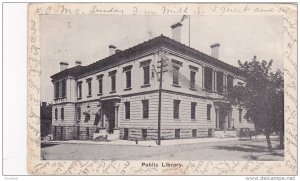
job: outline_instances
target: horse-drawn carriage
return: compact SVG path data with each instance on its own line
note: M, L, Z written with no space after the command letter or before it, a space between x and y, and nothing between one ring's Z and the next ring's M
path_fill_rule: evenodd
M250 130L250 128L241 128L239 134L240 139L245 139L249 138L251 141L253 136L256 140L258 135L257 131L253 130Z

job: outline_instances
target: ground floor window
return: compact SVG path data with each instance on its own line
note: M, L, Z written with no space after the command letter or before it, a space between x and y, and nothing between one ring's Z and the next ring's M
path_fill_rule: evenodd
M90 134L89 133L89 127L86 127L86 136L90 137L89 136Z
M192 137L195 138L197 137L197 129L193 129L192 132Z
M179 139L180 137L180 129L175 129L175 138Z
M124 128L124 140L128 140L128 132L129 132L128 128Z
M142 139L147 139L147 129L142 129Z

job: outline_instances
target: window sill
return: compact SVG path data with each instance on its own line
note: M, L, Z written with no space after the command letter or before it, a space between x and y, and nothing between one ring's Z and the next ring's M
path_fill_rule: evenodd
M125 88L124 91L128 91L133 89L131 87L129 88Z
M150 87L152 85L150 84L145 84L140 87L143 88Z
M191 121L196 121L196 119L191 119Z
M92 96L92 95L88 95L87 98L93 97Z
M176 121L180 121L180 118L173 118L175 122Z
M177 87L180 88L181 86L176 84L172 84L173 87Z
M98 93L97 96L99 96L104 95L102 93Z
M108 92L111 94L116 93L116 91L110 91L112 92Z
M82 98L83 97L78 97L77 100L81 100Z

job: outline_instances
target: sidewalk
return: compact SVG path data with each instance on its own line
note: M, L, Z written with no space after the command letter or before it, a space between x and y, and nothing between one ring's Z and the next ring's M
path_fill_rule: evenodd
M54 140L56 141L42 141L43 144L86 144L105 145L124 145L141 146L152 147L159 146L156 143L157 140L153 140L139 141L138 141L137 145L135 141L125 140L115 140L107 142L103 141L80 140L74 140L60 141ZM238 137L232 138L217 138L211 137L213 138L206 138L186 139L181 139L165 140L161 140L161 144L160 146L170 146L175 145L194 144L200 143L215 142L234 141L239 139ZM258 139L263 139L266 137L262 136L258 136Z

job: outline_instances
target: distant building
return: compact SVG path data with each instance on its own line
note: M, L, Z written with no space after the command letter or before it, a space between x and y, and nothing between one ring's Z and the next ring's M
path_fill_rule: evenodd
M188 138L197 137L219 136L219 129L224 133L233 128L237 131L241 128L249 128L254 129L254 125L244 119L245 110L239 107L234 106L222 100L224 93L235 85L243 82L243 78L237 68L219 60L219 44L211 45L211 56L180 43L181 23L172 26L173 40L162 35L123 51L119 50L113 45L109 46L109 56L90 65L82 66L80 61L76 61L76 67L68 68L68 63L60 62L61 70L51 77L54 87L54 102L52 106L52 131L55 139L91 139L95 130L94 121L101 102L103 110L103 117L104 121L101 126L105 127L105 124L109 123L111 133L121 139L157 139L158 111L158 100L159 84L157 72L161 55L167 55L167 66L163 76L162 94L161 133L162 139Z

